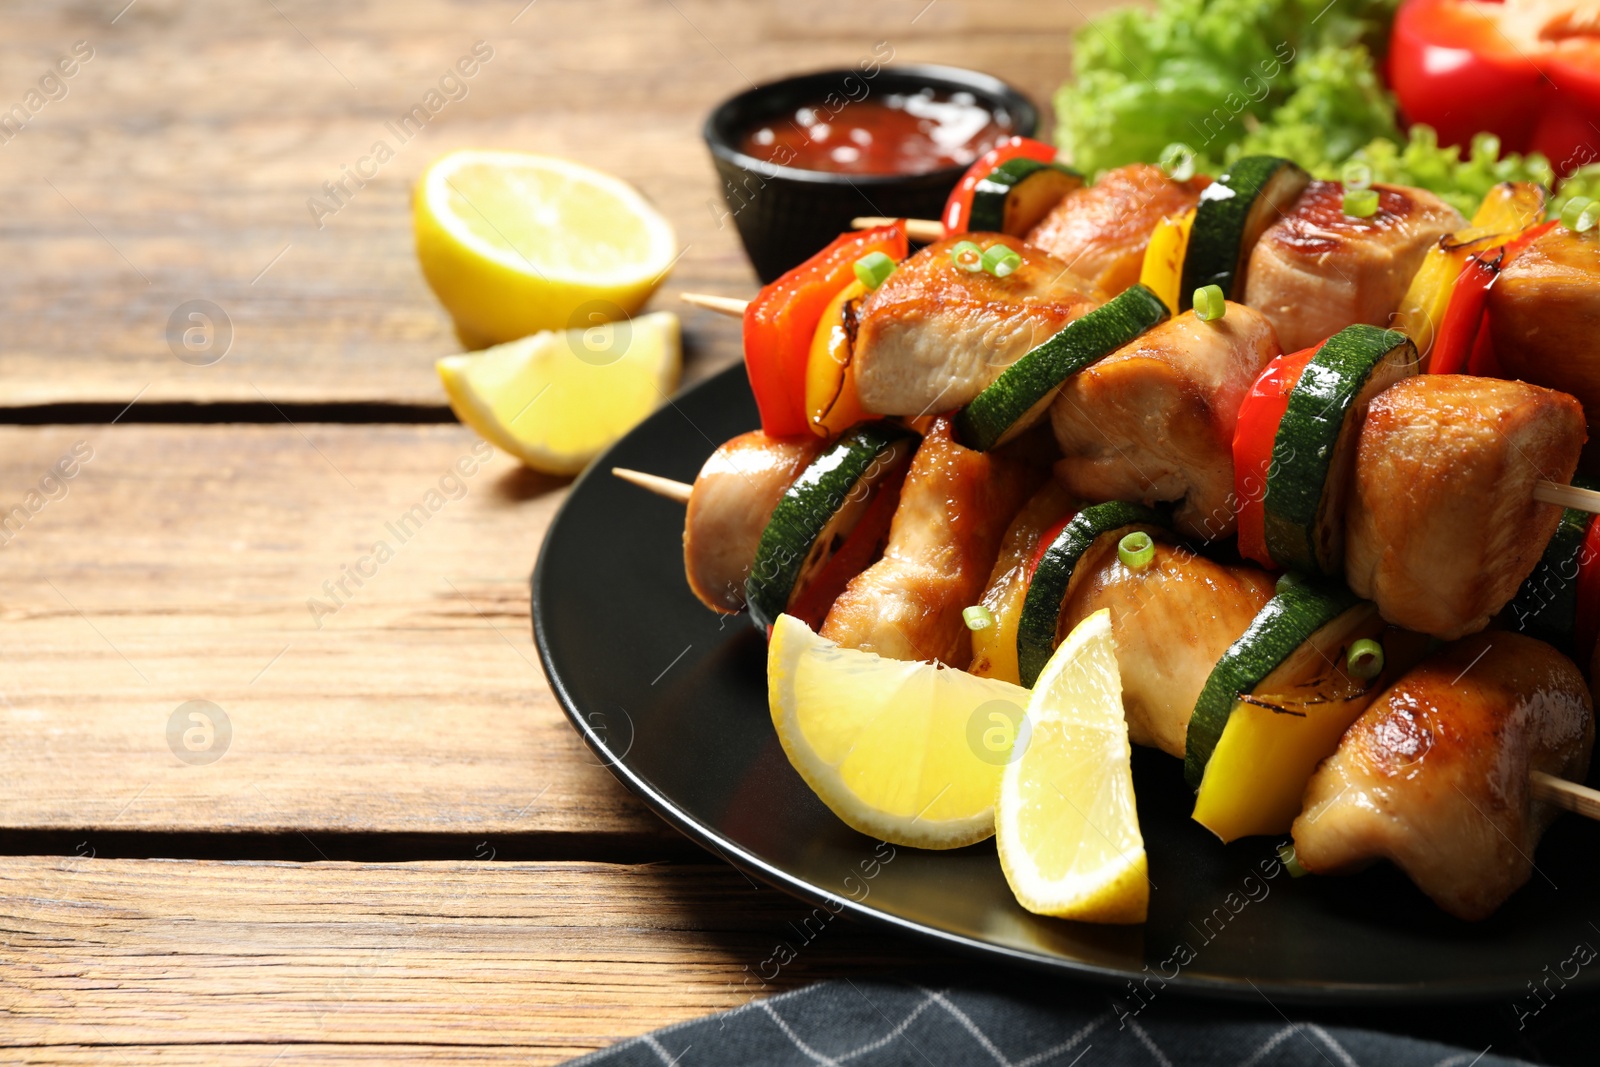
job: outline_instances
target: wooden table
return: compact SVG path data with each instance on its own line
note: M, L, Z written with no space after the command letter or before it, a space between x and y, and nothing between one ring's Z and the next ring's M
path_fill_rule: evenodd
M869 4L708 0L506 0L496 3L122 0L16 0L0 17L0 111L20 102L38 114L0 143L0 524L0 790L0 1060L46 1063L551 1062L825 976L947 963L911 945L842 923L815 940L769 985L755 975L807 910L698 851L629 796L577 741L546 688L531 641L527 582L542 536L567 487L497 455L332 616L307 609L475 443L447 409L431 363L458 346L414 263L408 208L410 185L432 158L459 146L499 146L568 155L630 179L671 217L686 251L654 306L678 310L686 289L744 295L755 289L698 134L705 111L752 80L855 61L888 44L896 60L952 63L1000 72L1043 104L1067 72L1072 31L1115 0L882 0ZM480 40L494 55L417 136L400 146L389 128ZM223 309L231 336L221 359L179 360L170 337L177 309L203 299ZM683 312L690 382L739 358L736 326L702 312ZM373 178L333 202L326 189L384 138L397 150ZM25 95L66 56L73 74L31 102ZM189 701L227 729L190 735ZM1584 1049L1597 1012L1572 1029Z
M749 294L754 286L698 134L706 110L751 80L855 61L886 41L897 60L953 63L1001 72L1043 103L1067 71L1071 31L1106 0L1050 5L969 0L740 4L717 0L507 0L498 3L101 0L66 6L21 0L0 16L0 91L38 113L0 145L0 514L24 508L0 534L0 725L0 1048L5 1059L48 1063L351 1061L551 1062L830 973L935 959L852 926L830 930L770 987L750 978L804 908L702 854L640 806L582 748L545 687L530 637L527 576L566 485L497 456L334 615L316 618L307 606L474 444L447 409L431 364L457 344L415 265L407 204L412 181L433 158L457 146L499 146L568 155L630 179L671 217L687 250L654 306L677 309L680 290ZM494 55L416 137L399 146L389 128L480 40ZM176 359L171 320L197 299L222 308L232 337L219 361ZM684 315L690 381L738 358L736 327L693 310ZM397 150L376 176L334 202L325 189L384 138ZM77 46L71 73L32 106L25 94ZM216 729L184 739L190 701L205 701Z

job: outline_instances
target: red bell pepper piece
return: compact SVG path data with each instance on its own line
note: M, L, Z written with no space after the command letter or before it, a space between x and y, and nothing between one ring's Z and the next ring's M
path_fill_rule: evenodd
M1429 357L1429 374L1461 374L1469 371L1469 359L1485 315L1489 291L1498 275L1499 262L1504 253L1504 247L1497 247L1479 255L1469 257L1454 286Z
M1293 390L1307 365L1321 346L1315 346L1277 357L1263 370L1240 405L1233 441L1236 510L1238 518L1238 545L1241 555L1271 569L1277 567L1266 547L1264 524L1264 501L1277 433Z
M1028 565L1027 576L1030 583L1043 556L1072 519L1076 516L1076 511L1066 515L1047 529L1043 531L1034 550Z
M746 369L758 408L764 433L776 437L809 434L805 405L806 368L814 334L829 301L854 279L854 262L873 251L880 251L897 261L905 259L909 247L902 223L842 235L814 256L763 288L747 307L742 321Z
M1407 0L1397 15L1389 42L1388 73L1406 121L1426 123L1437 131L1440 144L1465 146L1480 130L1495 132L1506 151L1542 151L1561 174L1594 159L1592 123L1600 124L1600 38L1579 32L1560 32L1564 27L1523 20L1551 20L1550 12L1527 6L1487 4L1469 0Z
M1595 516L1590 522L1578 556L1577 597L1574 631L1574 656L1581 667L1587 668L1600 635L1600 516Z
M1489 292L1502 269L1535 240L1558 223L1550 221L1528 229L1507 244L1488 249L1469 258L1453 288L1429 360L1429 373L1463 373L1491 377L1501 377L1498 361L1493 352L1492 332L1489 328L1487 303Z
M948 198L941 219L946 237L967 232L976 185L1002 164L1014 158L1028 158L1043 162L1052 162L1056 157L1056 150L1053 146L1028 138L1013 136L1003 141L982 156L967 169Z
M814 631L820 628L833 604L851 580L872 564L886 543L904 479L910 464L902 464L898 470L890 473L873 488L874 496L841 546L788 608L786 612L805 622Z

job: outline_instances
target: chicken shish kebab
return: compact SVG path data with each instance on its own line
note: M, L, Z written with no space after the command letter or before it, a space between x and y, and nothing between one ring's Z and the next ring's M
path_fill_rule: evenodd
M1312 873L1345 873L1385 858L1395 863L1442 909L1465 920L1485 919L1531 876L1535 848L1558 809L1537 797L1532 772L1581 781L1588 769L1594 736L1594 708L1585 680L1568 659L1536 640L1513 634L1483 634L1447 646L1395 682L1369 705L1308 783L1303 810L1292 826L1297 861Z
M1197 798L1193 816L1223 838L1290 831L1311 781L1428 650L1428 637L1451 639L1494 625L1538 633L1587 664L1600 626L1600 543L1589 515L1556 506L1594 507L1568 486L1585 439L1584 408L1570 396L1523 382L1431 372L1406 334L1359 323L1285 356L1270 314L1224 295L1245 294L1272 230L1285 222L1274 270L1287 277L1316 259L1290 257L1329 195L1284 164L1261 169L1253 189L1231 172L1188 213L1158 220L1143 242L1141 281L1113 293L1115 271L1082 278L1048 251L1006 235L969 233L907 257L898 226L843 237L746 307L747 364L768 431L739 436L716 452L686 496L685 564L694 593L719 612L747 608L762 628L791 613L836 645L907 660L934 660L990 678L1029 685L1075 623L1109 608L1130 739L1181 757ZM1494 340L1475 290L1443 285L1451 255L1506 271L1550 232L1532 224L1525 190L1499 187L1466 230L1416 196L1404 202L1453 235L1433 248L1406 246L1406 223L1348 223L1349 243L1372 243L1351 260L1404 311L1433 325L1433 372L1494 357ZM997 201L975 186L970 215L1038 231L1098 189L1036 159ZM1529 773L1586 767L1593 727L1532 753L1507 741L1499 765L1525 784L1513 805L1530 846L1549 819L1526 785ZM1525 879L1499 867L1479 880L1464 859L1448 876L1491 909ZM1389 855L1411 874L1414 855L1368 840L1315 870L1345 869L1362 856ZM1182 539L1214 548L1237 529L1241 555L1290 576L1197 555ZM1538 680L1520 676L1481 705L1506 695L1536 708L1548 702ZM1431 826L1426 791L1400 792L1402 817ZM1177 279L1205 269L1212 278L1181 312ZM1458 915L1435 869L1412 877ZM1455 781L1485 804L1488 782L1470 785L1458 766ZM1409 256L1423 261L1408 281L1392 264ZM1280 200L1292 206L1287 218L1261 214Z

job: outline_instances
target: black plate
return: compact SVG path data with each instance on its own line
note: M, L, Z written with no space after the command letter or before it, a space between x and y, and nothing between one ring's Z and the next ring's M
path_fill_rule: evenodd
M619 778L668 822L741 869L817 906L847 912L951 949L1118 982L1158 972L1189 992L1291 1001L1362 1003L1527 997L1526 983L1560 971L1577 987L1600 989L1600 961L1572 973L1575 946L1600 940L1600 843L1593 825L1565 815L1545 838L1533 879L1489 921L1470 925L1445 916L1387 864L1353 878L1266 878L1278 841L1258 838L1223 846L1192 820L1180 762L1148 749L1135 751L1134 775L1152 885L1148 923L1139 927L1104 927L1036 917L1014 903L990 842L945 853L883 846L847 828L814 796L785 760L766 709L764 642L744 617L720 618L697 603L684 582L681 543L683 508L611 477L611 466L631 467L690 482L716 444L758 424L742 368L735 367L678 397L615 446L579 479L549 531L533 577L532 614L535 637L551 686L585 741Z

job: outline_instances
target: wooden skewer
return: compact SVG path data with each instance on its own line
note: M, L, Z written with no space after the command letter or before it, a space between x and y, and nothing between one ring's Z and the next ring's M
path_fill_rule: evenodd
M1547 480L1542 480L1535 484L1533 498L1538 501L1589 512L1595 514L1600 514L1600 492L1562 484Z
M1600 791L1535 770L1529 775L1535 797L1553 804L1558 807L1593 820L1600 820Z
M640 471L625 468L615 467L611 469L614 476L665 498L684 504L689 501L692 490L692 485Z
M686 303L732 317L742 317L748 304L745 300L708 294L694 293L681 293L680 298Z
M913 241L920 243L933 243L944 239L945 234L943 224L937 220L923 219L905 219L904 225L907 236ZM895 218L870 216L852 218L852 227L857 230L874 228L889 225L901 220Z

